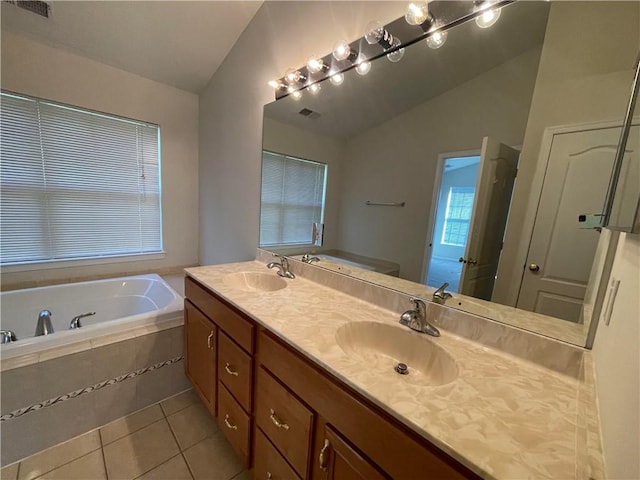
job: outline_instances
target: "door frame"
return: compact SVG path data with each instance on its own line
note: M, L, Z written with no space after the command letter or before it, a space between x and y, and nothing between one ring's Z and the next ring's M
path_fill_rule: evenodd
M524 219L521 231L519 244L514 247L516 250L515 259L512 265L505 265L502 256L498 268L497 279L492 300L507 305L516 307L524 277L526 264L529 253L533 231L538 213L544 182L548 167L553 140L555 135L593 130L622 127L622 120L613 120L560 125L547 127L543 133L540 150L531 184L531 189L524 214ZM640 121L640 117L634 118L633 125ZM517 187L519 178L517 176L514 191Z
M423 259L421 271L421 284L426 285L429 266L431 257L433 240L439 196L444 168L445 161L450 158L462 157L481 156L481 149L475 149L462 151L448 152L438 154L436 171L432 193L431 203L426 239L423 250Z

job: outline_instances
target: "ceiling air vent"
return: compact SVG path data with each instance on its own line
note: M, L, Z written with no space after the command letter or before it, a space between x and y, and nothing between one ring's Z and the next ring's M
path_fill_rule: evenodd
M301 115L306 117L310 119L316 119L320 117L320 114L307 108L304 108L298 112Z
M51 5L46 2L38 0L29 1L25 0L2 0L6 3L12 4L17 6L23 9L31 12L46 18L50 18L51 9Z

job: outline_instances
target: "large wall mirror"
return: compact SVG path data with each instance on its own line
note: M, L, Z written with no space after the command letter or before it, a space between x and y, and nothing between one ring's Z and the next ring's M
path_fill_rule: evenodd
M304 91L300 99L287 96L264 108L263 181L261 248L293 256L311 252L320 259L313 264L424 297L446 281L454 297L447 305L585 346L591 314L603 292L601 282L617 236L609 231L589 228L589 219L602 212L640 44L640 2L572 2L520 1L503 7L499 21L490 28L481 28L472 20L449 29L445 44L435 49L424 40L407 47L401 62L393 63L383 57L373 62L366 76L350 69L339 86L324 80L318 92ZM638 162L640 121L635 117L625 156ZM272 232L299 221L300 236L276 237ZM277 176L282 197L263 188ZM274 214L273 203L282 203Z

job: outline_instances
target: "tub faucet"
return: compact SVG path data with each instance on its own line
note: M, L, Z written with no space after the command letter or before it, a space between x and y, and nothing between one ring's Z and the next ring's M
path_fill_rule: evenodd
M319 262L320 260L320 258L316 256L310 256L312 255L308 253L303 255L301 261L310 264L313 262Z
M291 272L289 270L289 266L287 258L283 256L274 255L280 259L280 263L276 262L271 262L267 264L267 268L271 269L277 267L278 269L277 274L282 277L293 279L296 276Z
M88 316L92 316L96 314L96 312L87 312L74 317L70 323L69 329L74 329L82 327L80 320L82 320L80 319Z
M435 337L439 337L440 333L438 329L427 321L426 316L426 306L425 302L417 298L411 298L410 300L416 307L415 309L406 311L400 317L399 323L421 333L425 333Z
M36 329L35 336L47 335L55 332L51 320L52 313L48 310L45 309L40 312L38 317Z
M17 338L14 332L10 330L0 330L0 344L6 344L17 341Z
M450 293L444 291L450 285L446 282L436 290L433 294L433 302L439 304L444 305L447 299L449 299L453 297Z

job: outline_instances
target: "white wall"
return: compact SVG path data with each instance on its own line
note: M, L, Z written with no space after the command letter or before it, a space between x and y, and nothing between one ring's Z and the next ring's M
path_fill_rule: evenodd
M542 137L546 127L610 120L622 120L633 77L632 69L640 43L640 2L587 1L583 2L551 2L550 11L542 54L515 186L511 211L493 297L494 301L509 305L516 305L520 283L512 280L522 276L522 267L525 263L540 193L542 177L546 167L546 159L539 159ZM610 8L615 2L616 8Z
M337 248L337 240L338 210L340 202L340 197L342 161L344 157L346 145L344 141L330 137L311 133L311 132L264 117L264 126L263 149L327 164L326 195L324 218L325 227L323 237L323 248L330 249Z
M533 49L463 84L349 140L343 170L340 222L340 249L362 255L400 263L400 278L420 282L438 157L439 154L480 149L485 135L510 145L520 145L523 140L540 51ZM390 202L405 201L405 208L371 207L363 204L367 200Z
M266 85L268 81L282 76L287 68L304 65L311 54L323 55L332 50L334 42L341 38L350 41L362 36L366 24L373 18L386 23L404 14L405 4L401 2L265 2L238 40L200 97L200 261L203 265L253 259L258 244L261 172L262 118L263 105L274 100L273 90Z
M1 82L4 89L122 116L159 124L161 129L163 234L166 256L162 259L67 268L61 268L15 273L2 273L3 289L13 285L36 280L41 282L97 275L158 270L198 263L198 96L68 52L38 43L30 39L2 31L2 63Z
M640 386L640 236L621 234L611 275L612 279L620 280L620 284L613 308L609 325L605 325L601 317L593 347L593 353L596 370L596 378L607 478L616 479L640 479Z

